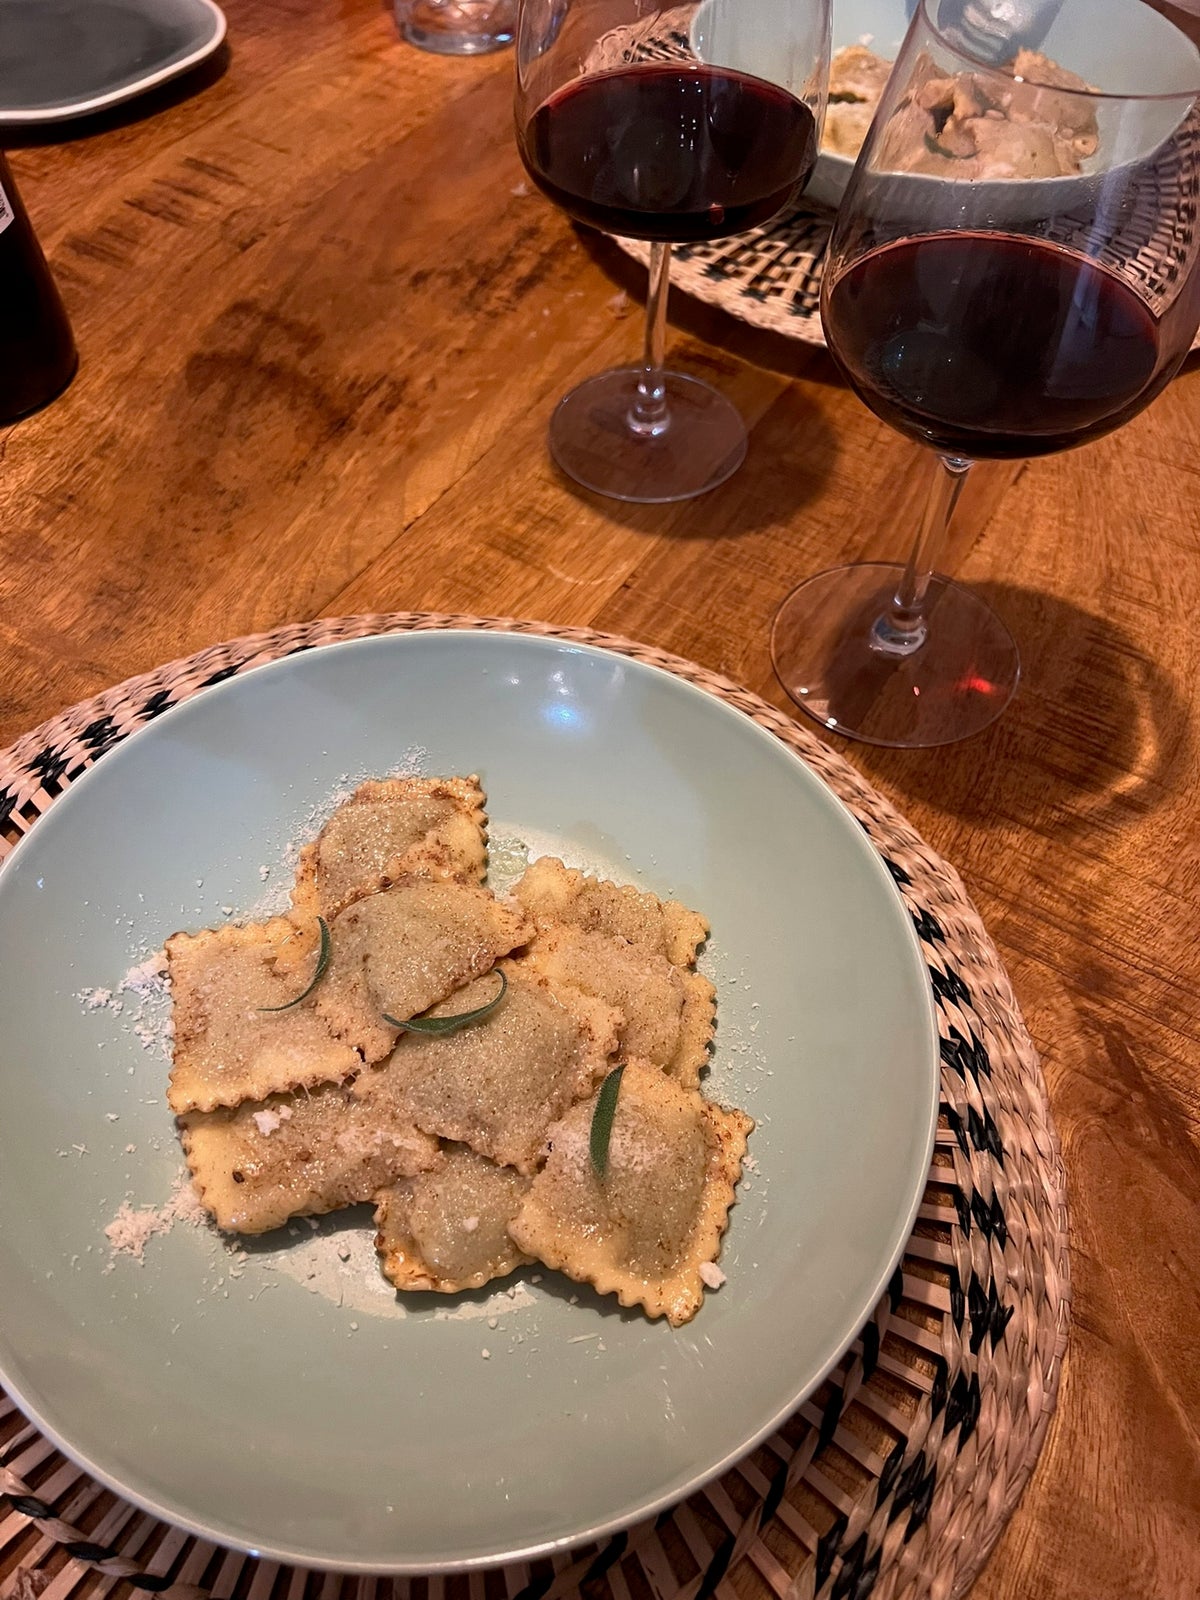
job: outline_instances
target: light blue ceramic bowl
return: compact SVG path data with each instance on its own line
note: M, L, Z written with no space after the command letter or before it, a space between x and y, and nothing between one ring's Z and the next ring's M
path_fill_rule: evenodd
M515 635L437 632L365 640L295 655L200 694L118 747L60 799L0 872L0 1382L48 1434L93 1473L149 1509L210 1539L297 1563L369 1573L445 1571L542 1555L631 1523L684 1496L771 1432L832 1366L867 1316L907 1240L925 1180L937 1102L937 1048L927 974L908 913L859 824L790 750L751 719L675 677L602 650ZM340 1216L256 1246L241 1268L214 1236L183 1225L149 1243L144 1264L110 1258L103 1229L123 1200L161 1204L180 1165L160 1055L141 1047L130 1011L89 1010L82 992L114 989L132 963L172 932L248 911L275 882L286 888L285 844L309 832L339 787L408 760L433 773L480 773L488 792L493 844L513 837L703 908L714 930L707 961L721 995L710 1092L751 1111L753 1159L721 1258L729 1282L678 1332L548 1274L520 1273L516 1298L412 1296L400 1306L369 1262L341 1273L337 1240L354 1237L370 1255L369 1218Z

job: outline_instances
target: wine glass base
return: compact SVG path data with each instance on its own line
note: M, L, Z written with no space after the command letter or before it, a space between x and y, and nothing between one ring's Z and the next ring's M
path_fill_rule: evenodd
M897 748L926 748L955 742L982 731L1002 713L1016 690L1020 671L1019 654L1011 632L994 611L968 589L939 574L930 578L926 606L928 635L919 648L904 656L883 650L873 631L876 621L888 611L904 567L891 563L865 563L821 572L795 588L775 614L770 646L776 673L793 701L824 728L868 743Z
M690 499L717 487L738 469L746 455L747 435L741 416L729 400L700 380L675 372L664 373L668 413L665 430L655 437L637 433L630 425L642 368L626 368L607 371L578 385L559 401L549 424L549 448L556 465L574 482L605 497L633 503L667 503Z

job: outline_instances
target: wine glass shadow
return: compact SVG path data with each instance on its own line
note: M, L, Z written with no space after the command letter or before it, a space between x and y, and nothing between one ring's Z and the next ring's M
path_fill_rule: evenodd
M0 118L0 146L7 150L51 146L78 142L122 127L135 125L174 107L213 86L226 74L230 60L230 48L226 39L208 58L183 74L128 100L88 115L35 124L6 123Z
M1193 735L1186 701L1151 652L1115 625L1111 615L1095 614L1063 598L1001 582L977 582L970 587L1008 623L1021 651L1022 677L1016 696L1002 716L982 736L935 750L883 750L856 744L850 754L895 793L977 826L1003 830L1015 823L1063 839L1092 833L1099 841L1142 821L1167 799L1192 760Z

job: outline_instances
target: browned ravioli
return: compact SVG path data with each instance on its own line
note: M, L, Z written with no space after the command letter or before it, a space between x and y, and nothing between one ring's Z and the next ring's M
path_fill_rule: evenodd
M315 953L310 946L303 962L293 953L305 945L303 934L289 918L279 917L265 923L173 935L167 942L168 971L173 1002L174 1058L167 1098L174 1112L207 1111L275 1093L343 1079L362 1065L352 1044L338 1037L317 1012L312 997L295 1006L288 1003L303 992Z
M386 1190L377 1197L376 1244L385 1277L398 1289L452 1293L480 1287L495 1278L504 1277L529 1260L512 1241L507 1229L531 1182L512 1168L495 1163L462 1145L448 1145L435 1166Z
M391 1049L400 1029L384 1019L389 1015L401 1022L420 1015L493 967L497 960L526 941L533 927L518 907L507 905L477 886L407 877L394 887L353 904L330 924L332 955L327 973L315 993L315 1008L336 1036L359 1052L368 1063L380 1061Z
M329 921L350 904L408 876L478 883L483 879L486 861L486 819L483 793L477 778L406 777L366 781L331 816L316 839L302 849L293 899L294 910L303 917L322 915Z
M387 1063L363 1076L379 1085L376 1092L426 1133L468 1145L476 1153L527 1174L537 1169L548 1126L605 1075L621 1017L610 1007L575 990L531 977L505 962L507 988L502 999L487 1015L440 1038L413 1032L403 1034ZM497 976L493 972L427 1013L432 1019L479 1009L497 995Z
M265 1233L297 1215L317 1215L372 1199L379 1189L438 1162L438 1142L423 1134L391 1106L372 1103L369 1080L365 1093L354 1084L330 1085L207 1113L189 1113L180 1119L181 1138L196 1190L221 1229L244 1234Z
M650 1064L629 1061L624 1068L613 1123L606 1170L599 1176L590 1157L590 1132L596 1100L576 1105L548 1131L548 1162L534 1180L508 1230L524 1252L603 1293L615 1294L623 1306L641 1305L651 1317L665 1316L674 1327L689 1321L701 1305L708 1270L718 1255L753 1121L742 1111L724 1109L685 1089Z

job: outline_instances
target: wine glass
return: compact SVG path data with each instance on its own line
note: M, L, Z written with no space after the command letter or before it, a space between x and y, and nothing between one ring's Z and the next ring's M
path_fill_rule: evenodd
M516 129L521 156L533 181L572 217L601 231L650 241L650 281L643 363L591 377L559 402L548 430L551 455L565 474L590 490L628 502L668 502L686 499L719 485L741 464L747 447L743 419L727 399L695 377L663 369L671 245L737 234L766 222L793 201L813 170L824 112L830 35L829 0L706 0L702 7L660 5L651 0L521 0L517 26Z
M876 744L915 748L952 742L987 727L1009 702L1020 674L1017 648L1005 623L974 593L933 570L957 499L974 460L1031 457L1080 445L1116 429L1151 403L1181 365L1200 321L1200 53L1172 23L1137 0L1062 0L1039 54L1025 52L1004 68L974 52L961 26L962 0L920 0L838 215L825 266L821 309L829 349L860 398L888 424L934 451L938 459L926 510L906 565L871 562L822 572L794 589L775 617L771 648L778 676L794 700L825 727Z

